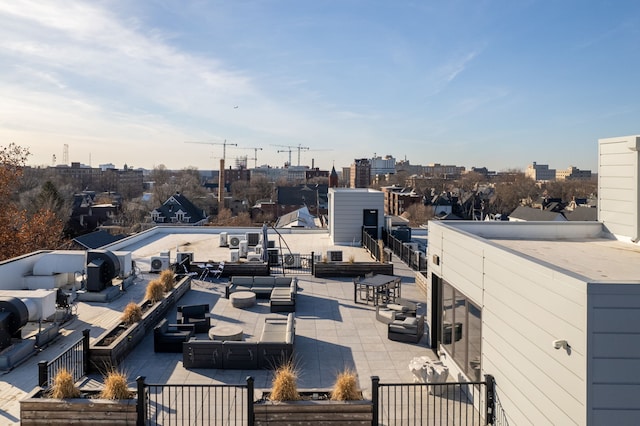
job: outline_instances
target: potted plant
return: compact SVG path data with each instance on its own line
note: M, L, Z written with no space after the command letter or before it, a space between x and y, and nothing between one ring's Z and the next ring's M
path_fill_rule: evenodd
M362 395L357 386L357 377L355 373L349 370L345 370L338 375L333 390L319 390L299 391L297 387L298 372L293 363L289 362L282 365L275 371L271 391L264 394L262 398L254 404L254 425L267 425L285 421L290 425L325 424L353 424L370 425L373 417L373 405L371 401L363 400Z
M110 425L118 425L135 424L137 417L137 402L134 392L128 389L126 377L122 372L110 371L104 378L104 386L102 390L83 390L75 385L72 373L62 368L55 374L50 390L39 387L35 388L24 400L20 401L20 411L21 425L27 426L41 424L44 418L49 425L67 425L78 421L87 422L95 421L102 422L108 417Z

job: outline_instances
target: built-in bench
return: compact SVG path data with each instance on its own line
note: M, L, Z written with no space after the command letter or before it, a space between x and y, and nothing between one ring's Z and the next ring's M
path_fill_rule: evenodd
M290 360L293 354L293 345L295 337L295 316L290 312L287 316L271 317L266 318L262 333L258 341L226 341L202 340L193 338L183 344L183 367L188 368L244 369L273 369Z

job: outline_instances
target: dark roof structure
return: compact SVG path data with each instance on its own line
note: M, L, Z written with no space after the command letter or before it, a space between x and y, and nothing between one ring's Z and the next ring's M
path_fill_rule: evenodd
M547 210L536 209L526 206L518 206L510 215L510 219L525 221L566 221L566 219L562 213L549 211Z
M93 232L74 238L73 241L86 249L97 249L111 243L115 242L122 239L126 237L126 235L113 235L108 232L104 230L100 230Z

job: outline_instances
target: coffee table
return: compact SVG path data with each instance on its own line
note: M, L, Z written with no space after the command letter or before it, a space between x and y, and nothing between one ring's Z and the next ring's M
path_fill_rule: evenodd
M256 301L256 294L251 291L241 291L230 294L229 299L233 307L240 308L245 308L250 307L255 305Z
M239 326L231 324L221 324L214 327L210 328L208 335L211 340L222 341L239 341L243 340L243 329Z

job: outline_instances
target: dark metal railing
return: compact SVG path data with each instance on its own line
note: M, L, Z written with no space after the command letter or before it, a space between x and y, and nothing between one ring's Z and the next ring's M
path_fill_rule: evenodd
M443 383L380 383L378 376L373 376L372 381L373 425L385 424L402 425L482 425L493 424L494 403L492 381L478 382Z
M375 260L380 261L383 253L387 261L390 261L393 255L397 256L398 258L414 270L426 275L427 267L426 254L418 250L415 250L383 229L381 240L375 239L364 229L362 233L362 245L371 255ZM383 248L380 247L380 240L383 244Z
M188 384L147 384L144 377L137 377L138 397L138 425L218 425L241 426L252 425L254 421L253 403L254 399L254 379L248 375L245 384L238 385Z
M297 253L288 253L277 253L269 254L268 257L269 267L271 274L281 274L286 275L293 274L300 275L302 274L309 275L313 273L314 256L314 251L309 254Z
M42 360L38 362L38 386L47 388L51 386L51 383L57 372L62 369L66 369L73 377L75 383L87 374L88 369L89 359L89 328L82 331L83 337L67 350L51 361Z

